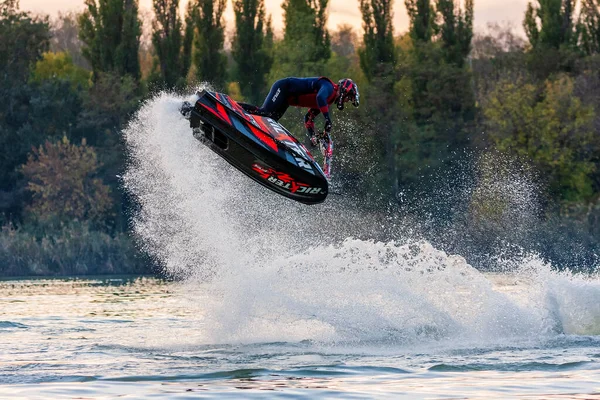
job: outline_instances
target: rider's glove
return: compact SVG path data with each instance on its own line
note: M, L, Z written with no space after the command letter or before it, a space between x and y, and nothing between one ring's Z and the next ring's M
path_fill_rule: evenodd
M317 145L317 139L315 135L315 130L314 119L316 115L316 113L311 109L305 116L305 127L307 130L307 135L309 139L311 144L313 147Z

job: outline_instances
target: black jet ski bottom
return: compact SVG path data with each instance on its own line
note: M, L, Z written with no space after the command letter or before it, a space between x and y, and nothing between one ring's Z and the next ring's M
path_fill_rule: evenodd
M316 204L324 201L328 193L328 182L321 168L306 148L299 142L281 125L269 118L248 114L234 100L223 94L204 91L198 93L199 99L188 109L181 109L189 120L195 137L236 168L258 183L283 196L305 204Z

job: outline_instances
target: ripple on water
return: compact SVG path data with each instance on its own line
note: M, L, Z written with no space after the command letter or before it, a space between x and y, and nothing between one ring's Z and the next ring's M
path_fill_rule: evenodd
M26 329L30 328L27 325L15 322L7 321L0 321L0 330L20 329Z
M446 372L457 372L480 371L508 371L512 372L535 371L560 371L576 369L591 364L591 361L577 361L579 362L555 363L536 362L516 363L496 363L492 364L484 363L475 363L459 365L443 364L438 364L428 368L429 371Z

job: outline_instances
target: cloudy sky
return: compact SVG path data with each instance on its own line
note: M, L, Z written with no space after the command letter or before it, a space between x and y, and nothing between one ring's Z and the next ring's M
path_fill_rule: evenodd
M520 31L527 0L475 0L475 25L478 30L484 28L488 22L509 22ZM329 0L329 27L333 29L339 24L348 23L360 29L362 23L358 6L358 0ZM82 10L84 0L20 0L21 9L54 15L59 11ZM396 33L406 31L408 27L408 21L403 0L396 0L394 10L394 27ZM283 20L281 6L282 0L266 0L267 12L272 14L275 29L280 30L283 25ZM152 0L139 0L141 9L150 10L152 6ZM225 18L230 22L233 18L233 10L229 1ZM182 0L182 6L188 1Z

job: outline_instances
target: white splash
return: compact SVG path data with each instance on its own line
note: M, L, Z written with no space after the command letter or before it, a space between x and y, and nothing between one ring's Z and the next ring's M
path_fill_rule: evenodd
M325 342L412 343L453 341L492 342L514 338L544 338L558 333L600 335L600 279L556 272L535 257L524 260L509 274L492 276L483 274L468 265L462 257L449 255L432 247L429 243L401 238L389 243L355 239L369 231L376 238L380 218L360 211L361 207L350 199L331 197L321 206L304 206L272 193L248 179L193 138L187 121L178 114L178 107L183 99L163 93L144 104L125 131L131 160L124 182L140 203L134 229L143 241L145 249L160 260L169 274L185 279L190 304L203 316L201 341L215 343L316 340Z

